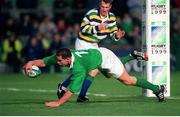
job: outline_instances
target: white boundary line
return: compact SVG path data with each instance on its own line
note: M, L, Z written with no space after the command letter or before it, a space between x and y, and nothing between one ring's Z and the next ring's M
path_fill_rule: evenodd
M56 90L52 90L38 89L26 89L12 88L13 87L9 88L4 88L0 87L0 92L2 90L6 91L21 92L31 92L46 93L56 93ZM95 93L87 93L87 95L90 95L98 97L110 97L109 95L105 94L101 94L97 93L99 94ZM120 98L123 97L135 97L139 95L111 95L111 97L120 97ZM167 99L174 100L180 100L180 97L166 97Z

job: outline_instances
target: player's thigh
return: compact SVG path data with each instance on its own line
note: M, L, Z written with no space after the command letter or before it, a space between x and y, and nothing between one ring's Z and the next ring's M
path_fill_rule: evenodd
M110 69L110 73L116 78L119 78L122 74L124 70L124 67L122 63L119 59L119 58L116 57L112 59L110 63L111 65L109 69Z
M105 48L100 48L102 55L103 59L102 66L101 65L102 69L108 69L110 74L112 74L115 78L119 78L123 72L124 71L124 67L122 63L118 57L111 51Z
M99 70L97 69L95 69L89 72L89 74L90 76L95 77L99 72Z

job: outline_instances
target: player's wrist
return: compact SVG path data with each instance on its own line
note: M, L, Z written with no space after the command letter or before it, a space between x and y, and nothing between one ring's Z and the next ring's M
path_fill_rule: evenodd
M117 37L116 32L113 36L113 37L115 41L118 41L122 38Z

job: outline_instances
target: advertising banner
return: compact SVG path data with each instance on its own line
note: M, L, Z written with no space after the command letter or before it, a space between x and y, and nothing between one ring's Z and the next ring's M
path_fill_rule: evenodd
M163 85L165 86L167 91L164 96L170 96L170 47L170 43L169 38L170 40L169 21L169 0L144 0L144 2L142 12L143 15L142 20L142 29L143 37L142 35L143 40L142 45L142 50L148 54L149 58L148 62L144 63L143 66L143 77L145 77L148 81L158 85ZM149 90L144 90L144 95L150 97L155 95Z

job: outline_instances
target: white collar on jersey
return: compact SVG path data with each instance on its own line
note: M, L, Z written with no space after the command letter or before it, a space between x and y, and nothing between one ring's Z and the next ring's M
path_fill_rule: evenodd
M74 58L74 56L72 52L71 63L69 68L71 68L69 69L73 68Z
M102 19L102 23L106 22L109 18L109 14L106 15L108 16L104 17L100 15L101 19Z

